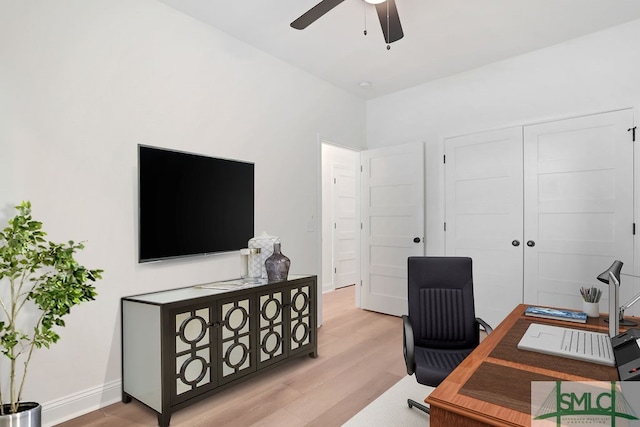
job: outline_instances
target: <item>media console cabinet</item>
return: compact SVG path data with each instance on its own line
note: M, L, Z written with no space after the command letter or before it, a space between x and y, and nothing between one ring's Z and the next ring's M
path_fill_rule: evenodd
M295 356L308 355L317 358L317 276L289 276L288 280L261 284L248 284L238 280L208 284L125 297L121 298L122 332L122 401L127 403L135 399L157 412L159 425L165 427L169 425L171 414L176 411L257 374L266 368L276 366Z

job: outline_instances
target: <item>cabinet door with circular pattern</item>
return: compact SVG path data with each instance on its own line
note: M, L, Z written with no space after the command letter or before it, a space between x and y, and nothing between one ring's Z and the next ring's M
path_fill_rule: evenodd
M310 355L316 357L315 347L317 330L316 319L316 305L315 290L312 282L304 282L301 284L291 287L287 290L289 329L289 339L288 346L290 355L297 353L310 352Z
M218 330L218 356L219 378L220 384L224 384L250 373L256 371L255 326L254 306L255 294L250 294L240 298L236 297L218 301L218 308L220 323Z
M286 320L286 304L284 300L285 291L281 288L262 293L258 293L257 297L258 307L257 343L258 349L258 369L277 362L282 359L286 358L288 354L286 345L288 332Z
M172 356L175 360L175 364L166 364L167 374L171 379L170 392L172 403L179 403L201 393L209 390L217 386L217 374L215 358L216 342L214 311L211 306L192 306L174 309L169 314L169 320L174 335L169 347Z

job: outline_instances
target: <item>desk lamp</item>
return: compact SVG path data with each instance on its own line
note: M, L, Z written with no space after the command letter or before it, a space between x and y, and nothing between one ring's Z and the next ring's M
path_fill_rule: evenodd
M639 323L624 318L624 311L632 306L637 302L640 301L640 293L638 293L627 302L618 309L619 316L618 317L620 326L637 326ZM638 276L631 275L623 273L619 273L618 277L620 281L622 275L627 276L638 278ZM612 270L613 266L611 268L600 275L598 279L604 282L601 277L609 272L609 270ZM620 268L622 267L622 263L620 261ZM605 319L605 322L608 322L608 319Z
M621 269L623 265L622 261L616 260L609 268L599 275L597 277L598 280L609 285L609 336L612 337L618 335L619 331L619 290L620 281L619 281Z
M639 324L635 322L627 319L624 319L624 311L640 300L640 293L636 294L631 300L619 308L619 324L623 326L636 326ZM630 276L633 277L638 277L636 276Z

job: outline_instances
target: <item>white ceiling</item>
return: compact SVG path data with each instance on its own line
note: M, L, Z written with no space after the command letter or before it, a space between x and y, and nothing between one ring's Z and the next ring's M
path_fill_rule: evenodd
M640 18L640 0L395 0L405 36L387 48L374 7L361 0L346 0L304 30L292 29L289 24L321 0L160 0L163 2L266 52L365 99L370 99L443 77L505 59ZM360 82L369 82L370 86L363 86ZM368 35L364 36L365 21Z

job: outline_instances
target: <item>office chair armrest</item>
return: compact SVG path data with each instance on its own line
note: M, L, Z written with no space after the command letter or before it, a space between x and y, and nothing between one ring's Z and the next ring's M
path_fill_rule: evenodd
M403 349L406 366L408 375L412 375L415 370L415 357L414 338L412 326L408 316L404 315L402 316L403 324Z
M492 331L493 333L493 328L481 318L476 318L476 322L481 326L483 327L487 334L488 336Z

